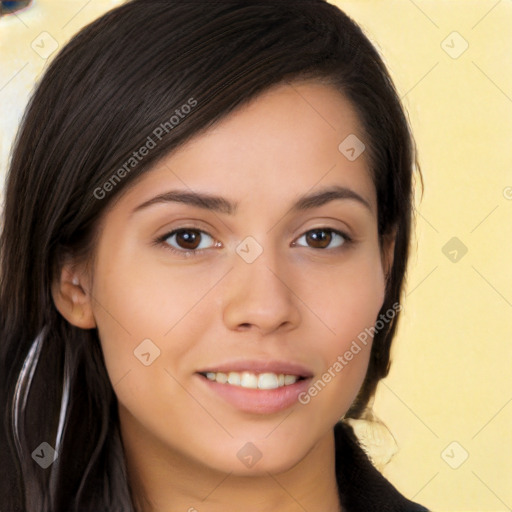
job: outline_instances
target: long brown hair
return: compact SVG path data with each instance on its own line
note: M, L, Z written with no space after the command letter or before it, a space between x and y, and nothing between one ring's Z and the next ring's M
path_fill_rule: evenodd
M408 257L412 212L412 180L415 160L413 140L397 94L382 59L358 26L336 7L324 1L222 1L134 0L114 9L80 31L56 56L35 89L16 139L7 180L1 247L0 326L1 402L4 407L0 443L4 475L0 474L0 510L8 512L133 511L119 432L116 399L105 368L97 331L78 329L64 320L53 304L50 287L67 257L87 259L92 253L99 220L123 190L154 165L156 161L273 85L311 77L332 84L353 103L364 129L378 201L378 228L381 241L396 228L394 260L381 313L390 310L400 300ZM399 313L375 335L368 371L359 395L345 418L360 417L380 380L388 374L390 349ZM158 126L165 122L193 97L196 105L163 133L155 148L110 187L103 187ZM59 456L46 470L37 465L32 454L44 441L54 448Z

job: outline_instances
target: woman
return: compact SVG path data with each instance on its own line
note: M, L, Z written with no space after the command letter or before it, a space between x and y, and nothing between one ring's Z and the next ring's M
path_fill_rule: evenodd
M359 28L337 8L321 0L302 2L166 2L134 0L110 12L81 31L52 62L32 98L17 139L7 183L2 242L2 403L7 404L1 445L8 461L2 481L2 510L53 511L313 511L427 510L405 498L377 472L357 441L347 419L362 418L380 380L388 374L390 346L397 326L410 237L414 148L405 116L381 58Z

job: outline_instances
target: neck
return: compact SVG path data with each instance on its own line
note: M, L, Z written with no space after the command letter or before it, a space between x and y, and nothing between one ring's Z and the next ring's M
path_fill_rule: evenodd
M243 510L247 512L304 512L341 512L335 473L335 454L334 437L332 429L315 445L299 463L284 472L254 476L243 476L220 472L167 447L158 446L140 431L132 426L121 429L131 490L137 512L226 512Z

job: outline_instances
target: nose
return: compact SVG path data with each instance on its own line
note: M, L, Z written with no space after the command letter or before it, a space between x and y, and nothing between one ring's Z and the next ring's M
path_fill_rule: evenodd
M294 329L300 324L301 316L298 306L300 301L293 291L291 272L287 272L283 262L278 262L276 256L267 248L252 264L235 254L234 258L234 267L230 274L230 280L226 284L223 306L223 319L225 324L229 329L239 331L255 330L264 335L277 331L286 331Z

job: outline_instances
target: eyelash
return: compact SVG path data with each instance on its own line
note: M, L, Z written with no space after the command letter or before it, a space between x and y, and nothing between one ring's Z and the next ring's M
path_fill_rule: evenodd
M158 245L171 252L180 256L193 257L200 255L201 252L207 250L207 249L176 249L167 243L168 239L177 233L191 231L206 235L214 239L210 234L200 229L192 227L181 227L165 234L159 237L154 241L154 245ZM309 233L319 231L326 231L341 236L344 240L341 246L330 249L310 247L309 248L324 251L328 250L337 251L346 249L353 243L353 239L348 235L345 232L331 228L325 227L320 227L305 231L298 239ZM308 248L302 245L298 247ZM208 249L215 248L211 247Z

